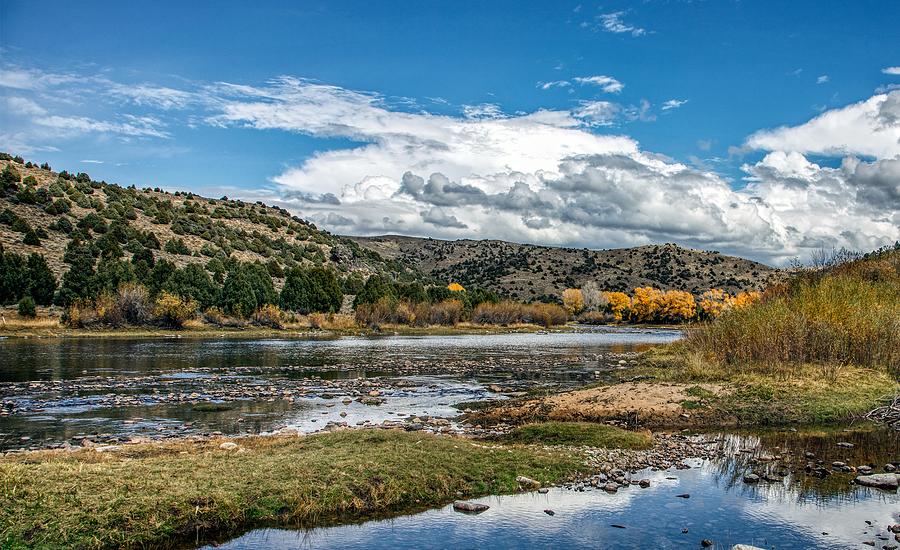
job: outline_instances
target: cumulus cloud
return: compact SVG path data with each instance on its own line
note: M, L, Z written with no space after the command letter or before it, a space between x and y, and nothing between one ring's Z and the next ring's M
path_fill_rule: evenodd
M508 114L498 104L464 105L458 115L434 115L407 101L292 77L281 77L259 85L229 83L199 84L185 90L148 85L126 92L116 86L98 85L92 97L143 107L144 114L99 117L56 111L51 104L25 97L38 88L43 99L65 77L24 70L0 77L0 85L11 91L4 101L37 129L59 136L108 133L126 138L168 139L180 111L189 109L190 123L217 127L273 130L349 141L346 147L321 151L273 176L274 188L241 193L286 207L324 226L349 234L399 233L444 238L477 237L583 247L629 246L668 241L744 255L777 264L824 246L870 249L900 239L900 133L900 91L879 94L861 102L828 111L801 125L759 131L747 138L741 149L746 155L761 149L764 158L742 166L743 180L733 181L714 173L704 161L687 165L642 148L633 138L605 133L618 120L654 120L653 106L646 99L631 107L600 100L577 102L572 108ZM0 136L3 147L21 151L22 135L10 131ZM808 155L845 156L839 163L812 163ZM593 81L584 84L615 87L616 80L599 74ZM671 99L660 106L663 113L684 104L684 99ZM712 143L700 141L697 146L708 151Z
M466 229L468 226L457 219L454 215L448 214L440 207L434 207L429 210L421 212L422 219L427 223L442 227L461 229Z
M892 75L900 75L900 66L893 66L891 67L887 67L881 70L883 74Z
M900 154L900 126L897 122L900 117L900 90L884 94L879 94L860 102L825 112L802 125L765 130L754 133L745 141L748 148L772 151L792 151L807 154L834 155L860 155L878 158L889 158Z

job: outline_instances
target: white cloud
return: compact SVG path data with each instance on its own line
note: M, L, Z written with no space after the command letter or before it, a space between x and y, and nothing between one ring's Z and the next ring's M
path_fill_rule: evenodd
M538 82L538 87L543 90L547 90L556 87L567 87L571 85L571 83L565 80L556 80L558 81L542 82Z
M887 67L881 70L883 74L892 75L900 75L900 66L894 66L892 67Z
M662 105L661 109L664 111L676 109L686 104L689 100L670 99L670 100L665 101Z
M643 149L630 137L597 133L619 121L655 119L650 101L628 106L600 100L578 102L572 109L509 114L496 104L466 105L458 115L434 115L409 102L292 77L281 77L259 86L228 83L196 85L184 90L142 84L132 94L96 80L81 103L112 101L120 113L121 101L143 108L144 115L83 116L45 102L56 79L31 70L0 78L15 95L4 101L32 123L26 133L8 130L0 136L0 148L23 152L39 150L27 140L101 133L130 138L170 138L169 127L181 115L187 123L301 133L317 138L342 138L354 143L344 148L320 151L273 177L276 188L242 194L290 208L328 228L344 233L371 234L390 232L448 238L495 238L561 245L594 247L627 246L665 241L726 251L778 263L826 245L870 249L900 239L900 133L900 91L880 94L858 103L826 112L801 125L759 131L749 137L740 151L767 150L763 160L743 165L744 181L732 182L709 169L716 159L694 159L692 167ZM836 169L809 161L809 154L847 156ZM684 104L684 99L671 99L659 107L663 112ZM24 96L40 86L40 104ZM700 141L697 146L708 151L713 143Z
M604 30L613 33L629 33L633 36L637 37L646 34L646 30L642 28L627 24L623 21L622 16L626 13L623 11L619 11L600 15L599 20Z
M46 110L35 102L27 98L13 96L5 98L6 106L9 114L22 116L37 115L42 115L46 114Z
M604 75L595 75L597 76L579 77L573 79L578 83L584 85L591 85L598 86L603 92L610 93L620 93L624 87L624 84L612 77Z
M64 133L71 132L76 134L87 133L109 133L135 137L146 137L169 138L169 134L161 129L162 122L152 117L144 116L140 117L124 115L125 122L113 122L96 120L88 117L64 116L52 115L35 118L33 123L58 130Z
M613 124L621 109L618 104L606 101L597 100L593 101L582 101L579 107L572 113L578 118L584 121L590 126L609 126Z
M866 100L826 112L801 125L759 131L749 136L745 143L749 148L771 151L789 151L807 154L837 155L860 155L878 158L890 158L900 154L900 90L884 94L878 94Z
M84 159L79 161L79 162L89 164L104 164L105 162L101 160L89 159Z
M822 75L817 78L816 83L819 84L823 84L829 82L830 79L828 75Z

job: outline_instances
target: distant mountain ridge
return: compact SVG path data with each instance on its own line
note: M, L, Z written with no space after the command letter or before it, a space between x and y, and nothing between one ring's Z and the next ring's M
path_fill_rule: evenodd
M699 294L711 288L718 288L732 293L762 289L783 277L785 272L747 259L724 255L718 252L687 249L674 244L652 245L619 249L594 250L521 244L497 240L459 240L453 241L392 235L371 237L349 237L361 246L377 252L383 258L404 263L438 280L458 282L464 286L479 286L518 300L530 300L548 296L558 296L565 288L582 286L587 280L595 281L601 290L628 291L643 286L682 290Z

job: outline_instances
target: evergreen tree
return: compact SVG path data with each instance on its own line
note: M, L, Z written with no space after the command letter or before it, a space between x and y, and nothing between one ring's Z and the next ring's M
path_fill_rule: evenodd
M96 295L95 282L96 278L93 255L88 254L79 254L72 258L71 267L63 276L61 284L54 301L57 305L68 306L78 300L92 298Z
M308 275L311 291L309 295L310 299L309 306L310 311L319 312L338 312L342 306L343 294L336 278L332 270L318 267L309 270Z
M378 274L370 276L363 287L361 291L357 294L353 304L354 309L360 304L373 303L383 297L396 298L393 286L386 278Z
M203 310L219 302L219 288L212 280L204 268L199 263L191 263L176 271L165 286L165 290L178 295L187 300L194 299Z
M268 270L264 264L255 261L254 263L246 264L242 268L245 272L253 290L257 305L274 304L278 303L278 296L274 288L273 282Z
M19 254L11 253L4 253L2 245L0 243L0 305L13 304L18 301L27 285L26 281L27 269L26 263Z
M221 304L227 313L240 316L246 316L251 314L257 309L258 305L253 287L247 274L240 266L229 272L224 284L222 292Z
M27 262L28 284L28 293L34 300L37 304L45 306L51 305L57 285L57 281L43 255L32 253L28 258Z
M280 297L280 304L282 309L290 311L296 311L307 314L310 310L310 301L309 296L311 284L305 270L298 268L294 268L288 272Z
M110 257L102 257L97 266L97 271L94 286L98 292L106 291L111 293L117 291L120 285L127 282L134 282L136 279L132 265L128 262Z

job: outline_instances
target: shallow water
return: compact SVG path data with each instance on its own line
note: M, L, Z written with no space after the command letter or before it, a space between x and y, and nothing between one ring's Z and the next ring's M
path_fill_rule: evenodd
M174 338L164 339L0 339L0 450L57 445L85 435L106 441L133 436L168 437L217 431L227 434L258 433L289 426L307 432L322 429L328 422L377 423L421 415L450 418L459 413L452 405L465 401L505 396L488 388L499 383L507 393L541 387L560 389L596 380L599 372L626 367L628 354L679 338L679 330L598 328L580 332L437 336L387 336L292 340L286 339L255 340ZM365 405L355 399L373 389L379 392L383 405Z
M823 481L795 472L779 483L744 484L741 479L751 457L763 451L785 453L790 449L798 458L810 450L827 463L838 459L854 464L900 459L900 435L882 430L856 433L839 432L802 434L776 432L754 436L719 436L730 457L713 461L689 461L694 467L688 470L640 471L631 475L632 479L650 479L650 488L628 487L612 495L598 489L576 490L554 487L548 494L530 493L474 499L491 507L479 515L457 513L449 506L409 516L360 524L305 530L257 529L217 547L232 550L258 548L377 549L400 548L434 549L449 548L700 548L702 539L712 540L715 548L730 548L735 544L750 544L763 548L794 549L820 548L825 549L865 548L863 541L875 542L877 549L896 542L885 528L899 521L900 495L850 484L850 475L834 475ZM838 441L855 441L853 450L836 447ZM757 449L751 455L740 450ZM690 498L677 498L679 494L690 494Z

